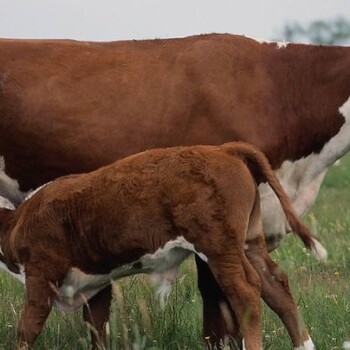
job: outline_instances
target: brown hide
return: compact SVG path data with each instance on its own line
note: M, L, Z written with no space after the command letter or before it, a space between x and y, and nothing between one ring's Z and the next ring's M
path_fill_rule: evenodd
M255 177L264 181L268 181L280 199L292 227L307 241L306 236L312 241L310 232L298 220L286 196L262 153L248 145L240 143L232 143L221 146L198 146L151 150L124 159L90 173L62 177L47 185L13 211L5 209L0 211L3 224L0 243L7 263L14 265L20 264L25 267L27 296L19 328L20 346L33 344L43 325L57 296L55 286L60 287L70 268L75 267L88 274L108 274L111 270L126 264L142 265L141 256L153 253L170 241L182 236L208 259L208 265L235 313L245 340L246 350L261 350L261 340L259 302L261 281L263 295L269 304L285 321L295 346L301 346L308 333L299 323L297 310L290 293L286 277L269 257L264 243L260 210L259 194ZM245 243L251 247L246 257L244 249Z
M285 159L296 159L320 149L324 143L337 133L345 119L337 111L350 95L350 48L326 47L291 44L279 50L275 44L262 43L241 36L211 34L177 39L170 39L100 43L54 40L0 40L0 154L5 156L8 174L19 181L22 190L33 189L61 175L89 171L125 156L153 147L201 144L217 144L237 140L247 141L261 148L275 168Z

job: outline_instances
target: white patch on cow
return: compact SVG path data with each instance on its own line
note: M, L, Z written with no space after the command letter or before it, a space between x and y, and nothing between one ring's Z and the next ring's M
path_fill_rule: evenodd
M311 165L308 169L304 177L304 181L309 183L327 169L331 166L340 158L346 154L350 149L350 96L340 108L339 106L339 113L343 115L345 121L337 134L328 142L324 146L320 153L311 155L313 161Z
M48 183L41 186L36 189L25 192L20 191L19 184L17 180L13 179L6 174L5 169L5 162L4 157L0 156L0 196L7 198L11 203L13 205L19 205L22 201L27 200L30 198L42 188L48 184Z
M343 349L346 350L350 350L350 341L345 341L342 346L343 346Z
M294 350L316 350L316 348L312 340L310 339L312 338L307 338L309 339L305 341L303 345L304 346L294 347Z
M311 339L310 337L308 340L304 342L304 346L305 350L315 350L316 348L312 340Z
M253 38L251 38L261 44L275 44L277 49L286 48L288 46L289 42L283 41L284 42L275 41L271 41L263 39Z
M153 282L159 285L157 292L162 307L164 306L169 295L172 287L176 280L177 275L178 271L178 267L177 266L173 268L168 270L163 273L154 273L151 275Z
M7 266L1 261L0 262L0 269L5 271L10 274L10 275L14 277L24 284L25 282L25 276L24 267L21 265L19 265L20 274L16 274L9 270Z
M286 48L288 46L289 42L284 41L282 42L276 42L277 48L277 49Z
M62 285L59 290L55 304L57 308L63 311L68 311L73 310L81 306L97 293L108 285L113 280L132 275L142 273L150 274L156 280L160 282L160 288L158 292L163 302L168 294L169 289L175 280L178 266L192 253L197 253L192 244L191 244L182 237L178 237L176 240L170 241L153 253L144 255L137 261L117 268L105 275L91 275L87 274L75 267L71 268L65 278Z
M0 196L0 208L12 210L16 209L15 208L15 207L12 202L8 199L4 197Z
M9 177L5 172L5 162L3 157L0 157L0 195L7 198L13 203L16 205L20 204L28 193L24 192L20 191L18 181Z
M350 95L348 99L339 109L339 111L345 118L345 119L349 121L350 117Z
M327 142L319 154L312 154L307 157L301 159L293 162L285 161L277 171L276 174L291 200L296 213L300 216L306 212L311 206L316 198L324 177L328 168L333 165L336 161L350 150L350 98L339 108L339 112L345 117L345 122L342 126L337 135ZM260 184L259 189L261 197L263 222L265 235L269 238L276 237L282 239L285 234L291 230L279 202L269 185L265 184Z
M246 350L246 348L244 338L242 340L242 350ZM260 349L263 350L263 348Z
M24 283L24 270L22 266L20 268L21 274L23 274L23 276L15 274L8 269L7 267L4 263L0 261L0 269L4 270L9 273L13 276L18 279L22 282ZM0 197L0 207L1 209L5 209L14 210L15 208L14 206L8 199L1 196ZM2 249L0 245L0 253L2 256L4 255Z
M325 170L310 182L305 181L305 177L307 170L315 160L310 156L294 162L286 161L282 164L276 175L291 200L296 213L300 216L306 212L314 202L326 172ZM283 210L277 197L268 184L260 184L259 189L262 206L261 205L264 230L265 235L269 238L274 238L278 240L282 239L286 233L290 231L290 227L287 221Z
M315 246L311 248L312 251L316 257L318 259L322 261L328 260L327 259L328 254L327 251L321 243L315 239L313 239L314 245Z

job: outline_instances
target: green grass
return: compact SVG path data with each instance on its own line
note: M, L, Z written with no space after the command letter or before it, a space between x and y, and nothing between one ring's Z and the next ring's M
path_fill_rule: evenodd
M293 294L318 350L331 350L342 349L343 342L350 339L350 186L350 154L329 171L313 209L303 218L320 238L329 251L329 259L325 264L315 260L292 235L288 236L280 247L273 253L273 257L282 266L289 276ZM188 349L194 350L203 348L201 337L201 302L196 285L196 272L192 258L183 267L177 283L164 310L160 305L153 286L147 276L142 276L127 278L114 285L115 300L112 309L108 348L132 350L153 349L179 350ZM65 313L53 311L43 331L36 344L36 349L70 349L85 350L89 348L89 332L82 320L81 312ZM21 311L24 290L20 283L1 272L0 279L0 350L12 349L16 338L16 328ZM263 306L263 319L264 349L273 350L293 349L289 339L279 319L267 308Z

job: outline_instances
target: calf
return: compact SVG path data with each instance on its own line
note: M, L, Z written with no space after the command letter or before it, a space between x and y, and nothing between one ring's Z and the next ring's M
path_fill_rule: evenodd
M262 348L259 304L260 294L282 319L288 329L294 346L300 349L313 349L307 330L300 326L296 307L290 293L286 276L270 258L264 240L257 183L268 182L280 200L288 221L307 247L311 249L320 257L325 257L325 250L297 218L285 193L273 173L265 156L252 146L242 143L228 143L221 146L199 146L157 149L133 155L90 173L62 177L44 186L16 209L4 208L0 210L0 239L2 267L22 278L26 286L26 299L18 330L18 347L32 346L41 330L53 305L64 312L84 306L84 319L94 324L102 339L105 319L99 318L99 307L105 308L102 299L87 313L87 303L115 279L138 273L162 274L175 269L192 251L206 262L235 313L237 322L244 337L246 350L257 350Z

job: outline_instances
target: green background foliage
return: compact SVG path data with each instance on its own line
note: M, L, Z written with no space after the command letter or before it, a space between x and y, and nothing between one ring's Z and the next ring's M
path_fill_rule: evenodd
M281 36L283 40L290 42L296 42L300 41L305 42L305 41L316 44L339 45L349 44L350 40L350 21L343 17L340 17L327 21L320 20L314 21L307 25L303 25L298 22L293 22L286 24L282 30Z

